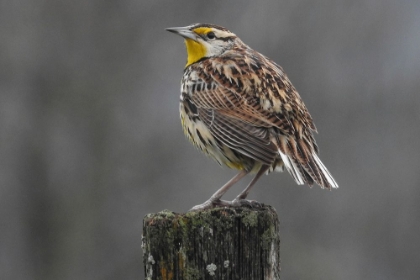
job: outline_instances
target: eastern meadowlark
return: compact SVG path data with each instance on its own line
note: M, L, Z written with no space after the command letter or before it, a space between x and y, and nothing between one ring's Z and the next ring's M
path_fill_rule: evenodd
M281 67L273 61L246 45L233 33L223 27L211 24L195 24L185 27L167 28L167 30L184 37L188 56L181 83L180 114L183 130L188 139L198 148L221 164L241 171L204 202L190 210L202 210L216 205L237 206L258 203L246 200L248 193L257 180L266 172L287 170L299 185L307 183L310 187L315 181L322 188L338 188L337 184L318 156L318 147L312 134L317 131L311 116L298 93ZM221 200L222 195L233 185L249 173L257 173L249 184L233 201Z

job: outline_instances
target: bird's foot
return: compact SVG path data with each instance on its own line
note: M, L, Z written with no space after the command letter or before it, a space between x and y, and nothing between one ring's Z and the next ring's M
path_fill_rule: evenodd
M250 200L238 198L235 198L232 202L232 204L236 207L240 207L244 206L252 208L259 208L263 207L263 204L255 200Z
M212 200L210 199L203 203L199 205L197 205L190 209L188 212L205 210L220 206L223 207L240 207L257 208L261 208L265 205L257 201L238 198L235 198L235 199L231 201L221 200L220 199L216 200Z
M188 212L195 211L199 211L213 208L219 205L220 200L213 200L209 199L203 203L195 206L188 211Z
M231 201L219 200L216 205L218 206L235 207L242 207L244 206L250 208L259 208L263 207L263 204L259 202L254 200L250 200L238 198L235 198L235 199Z

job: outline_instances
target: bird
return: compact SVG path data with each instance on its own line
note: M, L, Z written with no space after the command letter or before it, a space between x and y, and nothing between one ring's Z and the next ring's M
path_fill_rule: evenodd
M306 184L311 186L315 183L324 189L338 189L338 185L319 157L319 149L314 137L317 130L310 114L297 91L282 68L274 61L249 47L236 35L224 27L213 24L196 23L185 27L174 27L165 29L183 37L187 52L187 60L181 82L180 109L180 117L184 134L193 145L223 166L238 170L237 174L203 203L195 206L190 211L203 210L219 206L239 207L246 205L253 207L262 204L256 201L246 199L251 189L261 176L276 171L288 171L298 185ZM222 196L236 183L248 174L256 174L244 190L231 201L221 200Z

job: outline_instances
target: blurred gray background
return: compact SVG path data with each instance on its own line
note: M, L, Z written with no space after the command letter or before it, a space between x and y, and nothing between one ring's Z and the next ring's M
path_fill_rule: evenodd
M178 114L180 81L186 59L185 47L181 38L167 32L163 28L201 22L220 24L230 29L249 45L282 65L311 112L319 131L316 137L321 150L321 158L340 185L339 190L325 191L317 187L297 186L288 173L266 175L251 192L250 198L272 205L277 209L281 224L282 279L417 279L420 274L420 128L420 1L309 1L142 1L126 0L112 1L84 0L62 1L0 0L0 279L144 279L141 242L142 221L145 214L166 209L181 213L204 201L219 187L234 175L235 171L220 167L195 149L183 136ZM252 177L248 177L227 194L226 198L233 199Z

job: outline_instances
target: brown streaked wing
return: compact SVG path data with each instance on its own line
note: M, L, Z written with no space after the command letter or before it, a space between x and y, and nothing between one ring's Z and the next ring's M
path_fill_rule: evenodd
M218 110L199 108L198 112L200 119L204 122L211 132L213 136L219 141L230 148L235 150L253 159L268 165L272 164L278 155L278 150L276 145L270 141L269 132L266 128L254 126L240 120L234 119L219 113Z
M274 114L266 110L263 110L256 100L250 101L239 94L221 86L217 85L209 88L205 86L200 90L195 91L192 97L192 101L197 107L202 108L219 110L221 114L239 120L244 121L252 125L260 127L277 127L285 134L291 134L295 131L292 122L285 116L280 114Z

